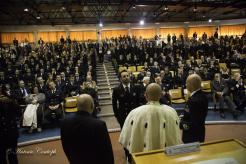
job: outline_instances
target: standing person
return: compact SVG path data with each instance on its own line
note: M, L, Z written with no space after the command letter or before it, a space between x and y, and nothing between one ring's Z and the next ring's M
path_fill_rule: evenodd
M63 148L66 155L70 163L73 164L83 163L88 164L100 164L98 163L107 164L113 164L114 160L112 148L111 143L105 122L102 121L91 116L92 112L93 112L94 106L93 100L91 96L87 94L83 94L78 97L77 105L78 111L76 114L70 117L66 117L62 122L61 127L61 139Z
M118 87L114 88L113 90L112 97L112 101L114 114L117 120L120 125L121 129L122 129L123 126L126 118L131 111L133 109L139 106L140 98L140 92L138 88L134 85L130 83L130 78L129 73L125 70L124 70L120 72L120 78L121 82ZM126 157L129 159L130 159L130 155L127 149L125 148L124 147Z
M138 88L134 85L130 83L130 79L129 74L126 70L124 70L120 72L120 78L121 82L118 87L117 87L113 89L112 98L113 109L115 116L117 119L119 123L121 128L122 128L125 120L127 116L130 112L133 109L139 106L139 95L140 93Z
M176 111L172 108L166 105L162 105L159 101L162 95L162 91L161 86L155 83L152 83L147 86L145 94L146 99L148 103L132 110L126 119L125 123L121 132L119 141L130 153L134 153L159 149L162 149L167 146L171 146L181 144L181 135L179 127L179 118Z
M17 153L16 155L17 144L17 140L19 136L16 119L17 115L21 114L21 110L17 104L14 100L10 98L6 91L7 88L4 86L0 86L0 107L1 105L0 112L0 163L3 164L7 164L7 160L8 157L9 164L18 164ZM7 159L6 156L6 154L7 155Z
M182 139L184 143L197 142L204 142L205 138L205 120L207 115L208 107L208 101L206 96L201 90L201 79L199 75L195 74L190 74L192 75L189 75L186 81L187 88L191 95L187 103L188 109L185 109L184 117L183 118L181 122L181 127L183 130L183 134Z

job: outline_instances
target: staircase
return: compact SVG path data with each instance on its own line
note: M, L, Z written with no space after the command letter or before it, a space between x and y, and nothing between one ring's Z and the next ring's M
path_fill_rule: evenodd
M99 119L105 121L109 132L119 131L120 130L120 126L114 116L114 114L112 106L112 94L113 88L119 85L119 80L117 75L111 62L107 62L105 63L98 63L96 68L97 76L98 96L99 101L99 105L101 109L101 111L98 115Z

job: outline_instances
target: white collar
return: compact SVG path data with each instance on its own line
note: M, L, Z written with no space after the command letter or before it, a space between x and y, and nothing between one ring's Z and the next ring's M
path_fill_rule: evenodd
M127 87L130 89L130 83L127 85L126 85L122 83L125 90L126 86Z
M194 94L200 90L202 89L198 89L194 91L190 94L190 97L194 95Z

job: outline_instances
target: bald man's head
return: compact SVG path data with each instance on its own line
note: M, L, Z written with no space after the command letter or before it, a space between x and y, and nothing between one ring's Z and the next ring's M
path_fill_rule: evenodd
M186 85L188 90L192 93L192 92L197 90L200 89L201 89L201 77L199 75L195 74L190 74L192 75L189 75L186 81Z
M148 102L149 101L159 101L159 98L160 100L162 94L162 90L160 86L161 85L159 85L155 83L151 83L151 85L150 83L146 89L145 96Z
M90 95L86 94L82 94L78 97L77 104L78 111L83 111L87 112L91 114L93 111L94 107L94 103L93 99Z

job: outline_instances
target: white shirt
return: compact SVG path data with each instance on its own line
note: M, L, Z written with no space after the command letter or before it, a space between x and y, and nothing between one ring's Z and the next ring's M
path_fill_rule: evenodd
M125 91L127 86L128 87L130 93L130 83L126 86L124 83L123 85Z
M194 94L200 90L202 89L198 89L194 91L190 94L190 97L194 95Z

